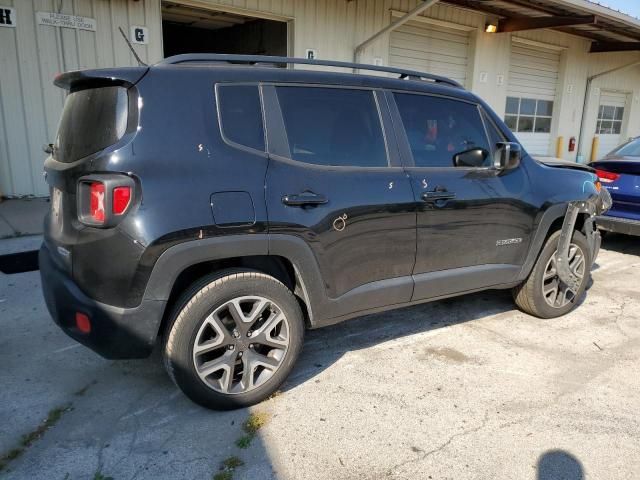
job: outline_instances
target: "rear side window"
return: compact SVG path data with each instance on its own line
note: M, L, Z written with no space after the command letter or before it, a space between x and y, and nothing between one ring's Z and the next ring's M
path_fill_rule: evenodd
M128 94L126 88L117 86L87 89L71 93L67 96L59 125L54 151L54 158L61 162L73 162L103 149L116 143L126 132L128 117Z
M363 90L315 87L277 87L276 89L282 112L291 155L294 160L317 165L363 167L387 167L388 163L385 142L378 108L372 90Z
M217 92L222 132L225 138L234 143L262 151L265 150L264 130L259 90L257 85L218 85Z
M424 95L396 93L395 98L411 149L416 167L454 167L453 159L457 154L474 149L482 149L487 152L486 161L486 166L491 164L491 153L482 119L477 106L464 102L443 98Z

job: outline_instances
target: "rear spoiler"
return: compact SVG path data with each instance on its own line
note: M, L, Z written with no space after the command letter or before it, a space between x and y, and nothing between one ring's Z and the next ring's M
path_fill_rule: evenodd
M69 91L76 91L91 87L120 86L131 87L141 80L148 71L150 67L124 67L122 68L85 70L79 71L74 71L58 74L54 78L54 85Z

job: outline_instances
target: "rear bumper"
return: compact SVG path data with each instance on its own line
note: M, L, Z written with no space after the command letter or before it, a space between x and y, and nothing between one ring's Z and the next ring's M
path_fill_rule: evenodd
M46 245L43 245L39 253L39 264L44 296L47 307L54 321L72 338L106 358L113 359L143 358L149 356L154 346L166 302L159 300L144 300L137 308L121 308L98 302L86 296L69 276L64 269L57 265ZM82 312L90 318L91 326L91 333L84 334L75 325L75 312Z
M640 236L640 221L610 216L598 216L596 219L596 224L601 230L630 235Z

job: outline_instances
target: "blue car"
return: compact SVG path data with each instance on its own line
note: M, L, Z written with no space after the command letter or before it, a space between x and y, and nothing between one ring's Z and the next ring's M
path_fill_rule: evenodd
M597 218L596 223L601 230L633 235L640 235L640 136L620 146L600 160L591 163L590 166L594 167L603 186L608 190L613 200L613 206L606 214Z

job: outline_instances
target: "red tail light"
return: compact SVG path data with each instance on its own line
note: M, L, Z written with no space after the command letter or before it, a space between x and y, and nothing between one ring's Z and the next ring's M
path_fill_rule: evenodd
M112 212L116 215L120 215L124 214L128 207L131 200L131 187L127 186L114 187L113 193Z
M615 173L597 169L596 173L599 179L604 183L611 183L615 181L619 178L620 175Z
M90 202L89 215L94 221L100 224L104 223L105 219L105 187L103 183L99 182L92 182L90 185Z
M110 228L122 221L126 213L131 210L135 199L135 182L133 178L122 174L94 174L80 178L78 182L77 195L78 201L77 205L78 219L85 225L102 228Z

